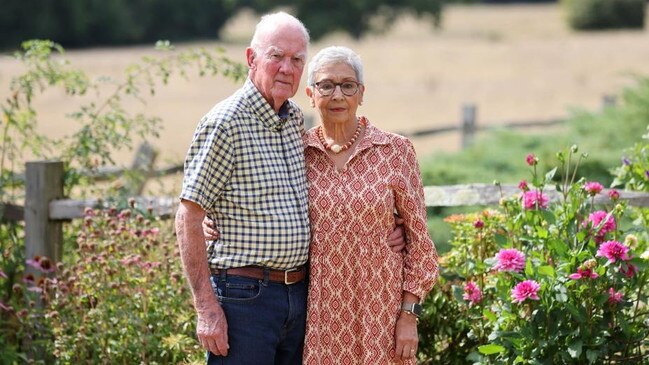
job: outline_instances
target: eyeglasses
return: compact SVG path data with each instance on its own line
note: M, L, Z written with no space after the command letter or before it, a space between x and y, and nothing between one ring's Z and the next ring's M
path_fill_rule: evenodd
M353 96L358 92L360 83L353 81L347 81L340 83L335 83L326 79L325 81L317 82L314 85L319 92L322 96L329 96L333 94L337 86L340 86L341 92L346 96Z

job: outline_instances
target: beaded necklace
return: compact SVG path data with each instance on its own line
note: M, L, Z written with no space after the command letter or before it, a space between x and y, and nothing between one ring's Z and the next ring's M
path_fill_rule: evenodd
M334 143L327 143L324 137L323 127L320 126L317 134L322 144L326 149L331 151L336 154L349 149L352 146L359 136L361 131L361 127L366 125L367 121L363 118L360 118L357 123L356 129L353 135L349 141L343 145L341 145Z

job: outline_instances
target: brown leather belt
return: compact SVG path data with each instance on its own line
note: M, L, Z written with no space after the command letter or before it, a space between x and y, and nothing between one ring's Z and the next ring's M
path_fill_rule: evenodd
M226 275L232 275L239 276L261 280L264 280L265 276L265 272L267 272L269 281L281 283L288 285L298 283L305 279L306 271L304 266L289 270L277 270L253 266L246 266L242 267L226 269ZM222 271L218 269L211 269L212 274L217 275Z

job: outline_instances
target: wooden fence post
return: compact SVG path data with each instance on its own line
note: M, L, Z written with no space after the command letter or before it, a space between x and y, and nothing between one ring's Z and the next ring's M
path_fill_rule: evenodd
M304 127L305 131L311 129L315 124L314 120L314 116L310 114L305 114L304 117Z
M617 99L616 95L605 94L602 98L602 110L604 110L611 107L615 107L617 103Z
M477 107L473 104L464 104L462 107L462 149L469 147L473 142L476 129L476 111Z
M49 205L50 201L63 198L63 181L64 167L63 162L57 161L26 162L26 190L24 216L25 220L25 251L27 259L31 259L36 255L49 257L54 263L61 261L62 255L62 246L63 238L61 221L49 221Z
M147 181L152 174L154 165L158 155L158 152L149 143L145 142L139 146L136 152L134 160L131 167L131 174L127 175L125 186L124 184L124 189L129 196L136 196L141 194Z

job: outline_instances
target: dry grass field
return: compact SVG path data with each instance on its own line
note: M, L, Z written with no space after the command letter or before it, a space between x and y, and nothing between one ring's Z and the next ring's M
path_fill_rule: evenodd
M341 34L334 34L311 45L311 54L328 44L346 45L356 50L364 60L367 90L361 112L382 129L404 132L459 122L462 103L475 103L478 107L478 124L498 124L509 121L538 120L567 116L571 107L595 110L600 107L602 95L619 93L624 87L633 83L632 73L649 74L649 30L579 33L571 32L565 24L561 8L555 4L538 5L452 6L445 10L442 29L436 30L427 22L409 18L400 20L387 34L369 36L359 42ZM226 78L196 78L174 81L146 103L147 112L163 118L161 137L153 142L161 151L161 165L182 161L197 121L216 102L239 87ZM138 62L144 54L153 54L152 46L105 48L66 52L65 58L94 77L105 76L120 78L126 66ZM59 90L43 94L37 101L41 131L58 137L69 132L76 126L64 114L74 110L78 102L67 97ZM222 45L230 58L244 62L244 51L257 19L249 14L241 14L223 30L221 42L184 44L177 48ZM456 133L414 139L419 155L456 150L460 143ZM6 99L10 79L21 71L21 65L4 54L0 59L0 98ZM306 114L313 114L301 89L295 100L305 107ZM131 158L131 151L117 154L118 162L127 164Z

